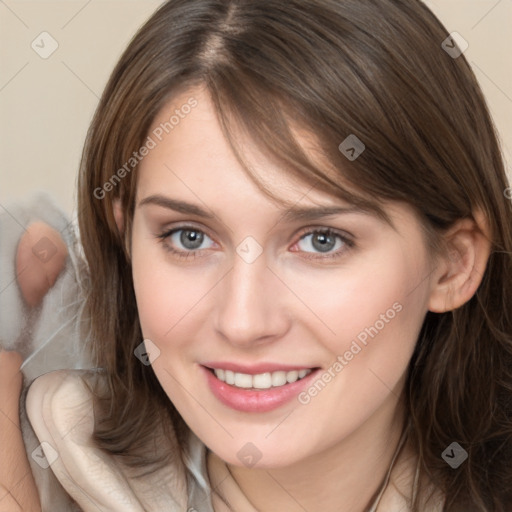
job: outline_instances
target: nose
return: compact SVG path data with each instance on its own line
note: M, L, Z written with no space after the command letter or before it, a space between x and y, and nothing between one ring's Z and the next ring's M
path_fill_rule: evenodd
M267 266L266 260L263 254L250 264L236 254L233 267L223 280L217 291L217 305L215 311L215 327L218 333L231 344L241 347L247 347L268 342L283 336L290 327L290 316L286 309L286 295L283 284Z

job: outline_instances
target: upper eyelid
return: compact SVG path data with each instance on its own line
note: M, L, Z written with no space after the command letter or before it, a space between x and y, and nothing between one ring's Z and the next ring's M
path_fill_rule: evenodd
M207 235L211 238L213 238L210 233L208 229L202 226L198 226L194 225L194 223L189 221L179 225L175 225L171 227L164 227L159 230L163 234L170 234L180 230L185 230L187 229L196 230L203 233Z
M337 235L343 238L349 238L351 239L356 238L348 232L344 230L327 226L314 226L312 227L308 227L304 228L298 232L298 236L304 236L309 234L313 234L318 232L322 233L323 232L331 232L335 235Z

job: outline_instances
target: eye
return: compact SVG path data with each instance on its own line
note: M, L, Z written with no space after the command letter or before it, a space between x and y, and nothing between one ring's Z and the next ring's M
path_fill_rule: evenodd
M198 230L194 229L179 229L174 231L170 237L173 244L180 244L187 250L194 250L199 249L205 240L210 238L202 232Z
M165 232L157 236L163 243L166 250L179 256L184 257L196 257L195 253L201 250L211 248L214 243L212 239L202 231L190 226L177 228Z
M340 255L350 248L354 246L354 243L347 237L330 229L317 229L304 234L295 245L298 249L300 251L307 253L319 254L320 258L323 253L328 257L336 257Z

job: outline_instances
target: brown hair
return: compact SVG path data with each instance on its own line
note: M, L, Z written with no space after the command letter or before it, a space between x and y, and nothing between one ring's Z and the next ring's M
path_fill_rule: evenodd
M419 0L171 0L162 5L134 37L114 70L101 99L86 140L79 179L79 219L81 239L89 269L87 301L95 359L107 376L108 392L97 398L95 439L108 453L123 455L128 463L149 468L154 461L141 447L154 433L154 424L172 421L182 441L187 427L160 386L151 368L143 366L132 354L142 340L131 276L129 245L136 184L136 167L99 198L98 192L144 143L156 114L177 92L202 83L209 90L226 136L243 162L232 133L234 122L288 171L319 189L375 210L383 200L405 201L415 208L438 251L442 232L462 218L471 218L478 207L484 214L490 226L492 250L482 282L473 298L456 310L441 314L427 313L409 368L404 397L410 422L409 437L420 459L420 469L446 496L444 511L511 511L512 500L512 206L503 193L508 185L496 132L477 82L464 56L453 58L440 46L449 33ZM313 133L330 167L315 165L297 141L293 127ZM444 449L456 440L470 456L456 471L440 457ZM367 147L360 157L350 162L338 147L349 135L356 135ZM113 215L113 200L120 199L125 218L125 238L118 232ZM421 510L421 491L412 510Z

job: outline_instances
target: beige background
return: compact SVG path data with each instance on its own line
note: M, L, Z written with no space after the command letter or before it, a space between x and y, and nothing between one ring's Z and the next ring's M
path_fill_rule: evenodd
M162 1L151 0L84 0L48 1L0 0L0 206L28 197L36 191L45 190L70 215L74 213L76 175L85 134L101 92L116 61L133 34ZM500 132L507 161L512 163L512 30L512 0L436 0L427 2L450 32L457 31L468 41L469 47L465 54L472 65L487 97L491 111ZM30 46L44 30L58 42L58 49L45 60Z

